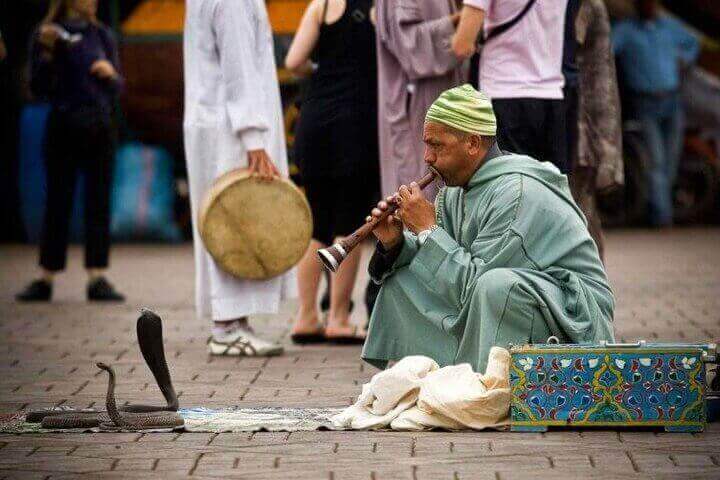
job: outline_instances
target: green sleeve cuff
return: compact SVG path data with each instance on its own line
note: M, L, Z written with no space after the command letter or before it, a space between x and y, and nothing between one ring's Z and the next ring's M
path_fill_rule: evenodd
M409 265L412 261L418 251L417 238L415 235L410 232L404 232L404 237L403 246L400 254L393 265L393 270Z
M371 277L375 283L380 284L388 277L393 274L398 269L409 265L418 250L417 241L417 237L413 234L408 232L404 232L404 238L402 243L400 252L390 268L373 271L374 257L371 260L370 271ZM395 247L390 250L394 250L399 247Z
M425 282L431 285L436 281L437 273L441 265L449 254L460 247L458 244L442 227L438 227L429 235L423 244L418 250L411 263L409 269Z

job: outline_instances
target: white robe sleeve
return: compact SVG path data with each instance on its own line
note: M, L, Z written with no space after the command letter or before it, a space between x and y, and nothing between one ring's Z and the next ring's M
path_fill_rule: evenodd
M233 132L239 135L246 151L266 148L269 123L264 106L268 99L264 88L265 80L256 64L257 24L253 17L258 16L253 12L254 2L231 0L218 0L213 17L213 26L216 44L218 51L222 81L225 87L227 113Z

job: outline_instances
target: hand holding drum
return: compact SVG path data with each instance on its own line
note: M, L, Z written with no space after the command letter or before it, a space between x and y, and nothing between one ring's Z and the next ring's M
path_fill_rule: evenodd
M248 167L251 173L255 175L262 180L270 182L275 177L279 177L280 175L279 171L270 158L265 149L259 149L257 150L251 150L247 152L248 162Z
M387 218L397 210L397 205L394 200L397 194L386 200L387 208L376 215L372 215L370 219L362 226L349 236L332 246L327 248L318 250L317 253L324 266L332 272L336 272L342 262L354 248L358 245L370 234L377 228L382 228L378 233L378 237L384 246L386 243L379 237L383 235L391 244L393 238L396 238L393 229L398 227L390 227L388 223L383 223L383 226L378 227L382 222L395 221ZM418 186L423 189L429 185L436 177L436 172L430 171L417 181ZM379 207L375 210L381 210Z

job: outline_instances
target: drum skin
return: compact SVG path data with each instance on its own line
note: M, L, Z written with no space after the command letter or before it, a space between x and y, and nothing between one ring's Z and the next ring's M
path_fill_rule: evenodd
M263 181L251 175L247 169L238 169L229 172L218 178L205 197L200 210L198 228L206 248L221 269L238 278L259 280L271 278L284 273L298 263L308 247L312 234L312 214L304 194L289 179L275 178L271 181Z

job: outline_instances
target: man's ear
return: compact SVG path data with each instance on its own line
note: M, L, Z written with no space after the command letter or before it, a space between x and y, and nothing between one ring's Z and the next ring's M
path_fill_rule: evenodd
M475 156L479 155L483 148L483 143L481 137L478 135L468 135L467 139L468 143L468 152L471 156Z

